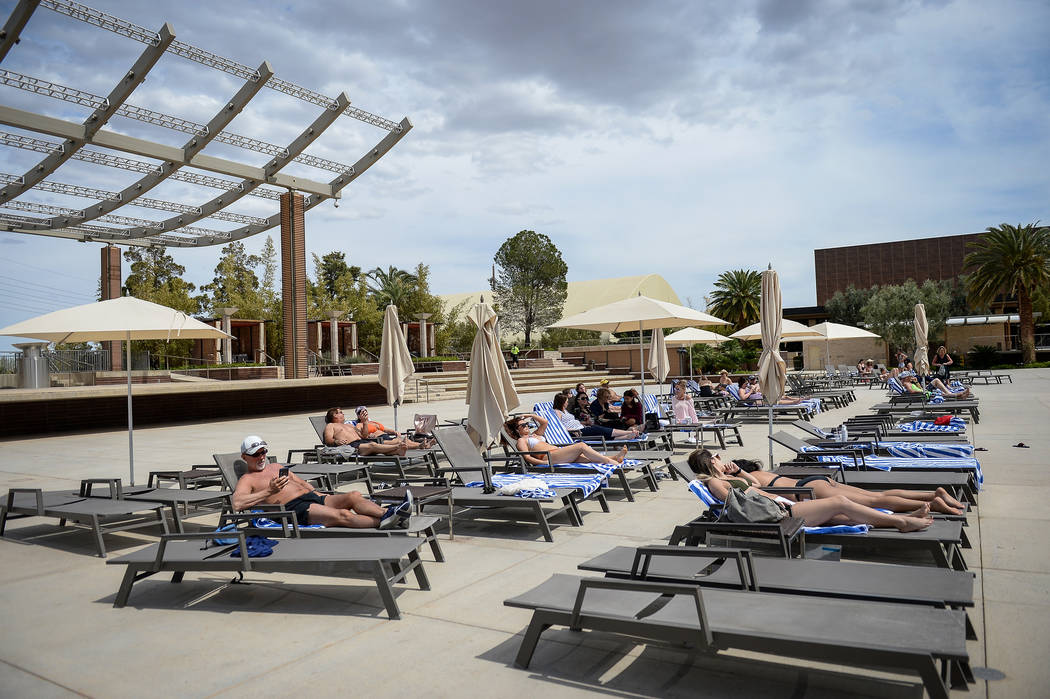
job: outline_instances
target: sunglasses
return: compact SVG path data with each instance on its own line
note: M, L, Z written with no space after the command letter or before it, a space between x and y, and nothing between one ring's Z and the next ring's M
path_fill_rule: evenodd
M249 456L259 457L263 457L267 455L268 452L267 449L261 449L257 451L256 450L255 454L250 454Z

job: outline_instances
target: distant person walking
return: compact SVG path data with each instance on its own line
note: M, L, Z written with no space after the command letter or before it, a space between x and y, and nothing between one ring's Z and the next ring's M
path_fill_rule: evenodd
M519 354L520 350L516 344L511 347L510 351L513 367L514 368L519 368Z

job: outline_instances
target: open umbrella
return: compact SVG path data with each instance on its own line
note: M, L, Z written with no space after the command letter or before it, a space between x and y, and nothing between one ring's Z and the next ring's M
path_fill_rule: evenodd
M781 340L782 322L781 293L777 274L771 267L762 273L762 282L760 315L762 350L759 360L758 378L761 390L769 409L769 435L772 436L773 408L784 393L787 374L785 363L779 354L778 348ZM772 440L769 440L769 466L773 467L772 450Z
M780 336L782 340L823 339L813 328L791 320L780 318L781 332ZM730 338L741 340L757 340L763 338L763 323L761 320L729 335Z
M826 364L830 364L830 341L863 338L879 338L879 335L863 329L851 326L826 321L808 328L808 329L824 337L826 346Z
M548 327L560 327L612 332L638 331L642 373L642 392L643 402L645 392L644 371L646 367L644 359L644 346L642 342L642 331L646 329L661 329L667 327L677 327L703 325L724 325L729 323L706 313L690 308L640 295L601 306L560 320Z
M653 329L648 366L649 371L653 374L657 381L662 385L668 374L670 369L666 351L665 338L661 328Z
M916 343L916 348L913 360L915 372L918 376L923 377L929 374L928 344L928 324L924 304L918 302L914 308L914 327Z
M687 327L672 333L664 337L665 344L673 346L688 346L689 352L690 379L693 379L691 355L691 349L694 344L721 344L729 339L725 336L698 328L692 327Z
M391 304L385 308L379 363L379 383L387 389L387 400L394 410L394 430L398 432L398 407L404 399L405 383L414 373L414 366L399 319L396 306Z
M0 335L11 335L55 342L125 341L128 384L128 408L129 471L130 481L134 485L134 460L132 394L130 344L131 340L218 339L232 337L214 327L201 322L178 310L132 297L121 297L52 312L0 329Z
M491 307L484 303L474 304L469 314L470 319L478 328L472 345L465 402L469 405L467 424L468 432L479 449L484 449L498 437L501 425L509 411L519 405L520 401L508 368L503 360L496 331L497 317Z

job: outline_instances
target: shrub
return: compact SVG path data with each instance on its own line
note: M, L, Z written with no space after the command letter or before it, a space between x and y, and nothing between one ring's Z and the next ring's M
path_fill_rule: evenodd
M998 359L999 350L995 346L987 345L974 345L967 354L968 358L967 366L976 369L989 369Z

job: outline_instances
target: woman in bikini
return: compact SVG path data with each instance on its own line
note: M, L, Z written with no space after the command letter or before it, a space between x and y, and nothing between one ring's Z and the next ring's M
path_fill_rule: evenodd
M727 467L707 450L694 450L686 460L692 471L700 477L714 496L724 501L730 489L753 493L772 499L786 505L791 516L803 519L806 526L849 524L866 524L876 527L893 527L903 532L923 530L929 527L933 520L929 515L930 503L922 502L918 508L906 514L886 514L853 501L843 494L832 494L826 497L798 502L762 491L756 481L751 480L746 472L727 473Z
M516 437L515 448L521 452L546 452L550 460L529 454L524 455L525 460L534 465L544 465L562 463L622 463L627 452L626 445L612 457L601 454L585 443L576 443L565 446L555 446L548 443L544 438L547 421L541 416L529 412L507 420L504 425L508 434ZM531 429L530 420L534 420L538 426L534 433Z
M710 464L705 468L705 473L713 473L720 467L724 475L746 480L756 487L811 487L814 498L826 498L842 495L859 504L869 507L887 509L900 513L913 513L922 509L923 504L928 503L930 510L947 514L965 514L965 506L941 487L933 491L918 491L897 489L884 491L868 491L832 480L828 475L814 475L796 479L761 470L761 462L745 459L722 461L720 455L703 450L698 458L703 468L704 463Z

